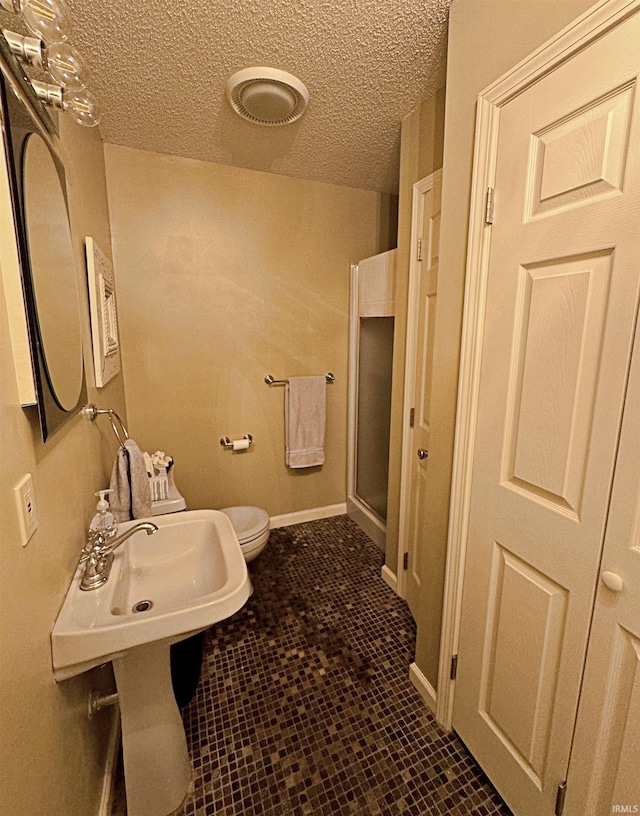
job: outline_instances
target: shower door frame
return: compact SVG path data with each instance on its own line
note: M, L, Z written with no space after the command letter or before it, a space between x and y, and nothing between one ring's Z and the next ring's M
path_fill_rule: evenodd
M350 304L348 382L348 433L347 456L347 512L376 544L384 552L386 545L386 523L356 494L357 471L358 394L359 370L359 345L360 325L359 302L359 264L350 264Z

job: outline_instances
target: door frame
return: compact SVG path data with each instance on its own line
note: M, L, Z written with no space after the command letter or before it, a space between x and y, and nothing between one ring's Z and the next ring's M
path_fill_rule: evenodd
M556 35L481 92L478 97L467 254L466 275L451 496L445 579L436 718L444 728L451 730L455 685L450 668L458 650L463 584L474 456L490 245L492 228L485 220L487 209L487 190L494 187L501 108L519 94L546 76L607 32L640 10L640 0L601 0ZM499 209L499 190L496 194L496 205Z
M412 446L413 428L410 427L410 412L413 407L417 365L419 308L418 296L419 292L419 274L417 246L418 237L421 233L424 214L423 195L434 188L438 179L442 177L442 168L413 184L412 197L409 277L408 284L403 409L401 473L398 537L397 576L397 593L402 599L406 597L407 572L404 568L404 555L408 550L406 537L410 523Z

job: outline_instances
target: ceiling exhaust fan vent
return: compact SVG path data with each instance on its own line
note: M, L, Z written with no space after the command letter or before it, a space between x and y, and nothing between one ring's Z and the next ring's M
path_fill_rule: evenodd
M307 88L298 78L287 72L267 67L253 67L241 70L233 74L227 81L225 90L228 101L237 114L245 119L256 124L268 126L278 126L292 123L301 117L305 111L309 100L309 93Z

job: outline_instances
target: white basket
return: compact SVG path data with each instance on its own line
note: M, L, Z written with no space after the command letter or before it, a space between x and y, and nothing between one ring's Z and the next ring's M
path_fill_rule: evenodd
M152 501L158 501L167 499L169 490L167 472L165 468L159 468L158 474L148 478L149 479L151 498Z

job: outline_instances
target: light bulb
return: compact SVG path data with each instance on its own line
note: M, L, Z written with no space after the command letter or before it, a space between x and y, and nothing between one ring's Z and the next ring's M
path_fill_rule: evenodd
M67 42L58 42L50 45L44 49L44 56L46 63L46 69L56 83L70 90L79 90L85 86L85 82L83 78L84 61L80 53L71 45Z
M71 17L64 0L19 0L19 11L25 23L33 33L47 43L66 41L69 36Z
M65 89L62 94L63 109L69 113L78 124L88 127L93 127L99 124L101 114L100 113L99 104L95 96L88 89L82 89L74 91Z

